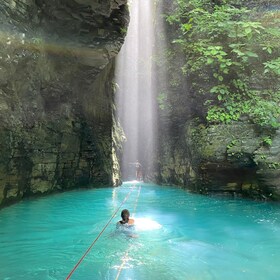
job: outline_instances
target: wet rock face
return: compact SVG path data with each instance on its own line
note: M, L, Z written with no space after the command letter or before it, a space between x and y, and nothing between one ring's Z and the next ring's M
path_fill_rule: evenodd
M118 52L122 44L124 35L128 21L126 0L115 1L111 0L104 1L92 0L4 0L0 5L2 11L1 22L4 29L10 33L16 26L17 32L21 31L23 36L27 36L32 41L36 43L46 43L49 48L57 48L52 52L67 52L75 58L82 64L91 66L98 69L104 67ZM6 25L7 20L10 24Z
M280 200L280 139L279 135L280 131L270 131L269 142L267 136L268 132L261 130L253 124L239 123L228 125L212 125L208 127L201 125L189 125L187 132L187 144L191 152L190 158L196 172L196 187L204 192L223 192L264 199Z
M161 145L161 153L159 159L159 163L157 179L160 183L184 186L196 192L207 194L231 195L236 196L248 197L256 199L280 200L280 130L272 131L266 131L252 124L243 122L226 125L212 125L206 126L198 122L194 121L186 125L185 130L181 130L181 136L175 139L166 137Z
M114 143L117 138L113 133L119 129L112 129L116 124L113 114L113 91L112 82L114 71L114 58L122 46L129 18L125 0L114 1L80 0L1 0L0 5L0 150L0 205L4 205L28 195L72 188L76 186L95 185L110 185L119 180L118 164L116 160Z
M245 5L251 7L256 7L262 9L270 9L268 10L280 9L280 4L278 0L263 0L259 1L253 0L250 0L246 1Z
M111 15L112 11L116 9L120 6L126 4L127 1L125 0L117 0L113 1L109 0L101 0L103 1L95 0L73 0L76 2L80 4L82 4L90 6L92 9L93 10L100 14L108 17Z

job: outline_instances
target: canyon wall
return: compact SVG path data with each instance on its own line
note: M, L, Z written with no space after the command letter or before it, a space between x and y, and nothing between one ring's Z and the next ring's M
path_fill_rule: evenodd
M114 116L114 58L122 46L129 18L126 0L111 1L85 0L3 0L0 4L0 94L0 206L6 205L27 196L46 193L83 186L105 186L120 183L119 164L116 155L120 130Z

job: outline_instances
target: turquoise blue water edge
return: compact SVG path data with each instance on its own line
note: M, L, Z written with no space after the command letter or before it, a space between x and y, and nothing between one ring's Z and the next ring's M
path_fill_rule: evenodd
M65 279L127 195L130 194L127 200L121 208L129 209L136 221L136 228L133 237L124 232L116 231L116 224L120 217L120 211L72 275L71 279L133 279L137 280L204 279L253 279L280 279L280 205L276 203L258 202L245 200L202 196L190 193L182 189L132 182L126 182L121 187L74 191L23 201L0 211L0 279L10 280L15 279Z

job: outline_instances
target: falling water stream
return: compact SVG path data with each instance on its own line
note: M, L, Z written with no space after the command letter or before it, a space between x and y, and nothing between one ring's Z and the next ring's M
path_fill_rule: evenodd
M278 280L280 273L280 205L276 204L224 198L213 198L193 194L178 188L133 182L128 182L117 188L103 188L91 190L80 190L24 201L0 211L0 280L48 280L65 279L127 195L131 195L122 207L130 209L136 221L135 231L131 233L116 231L116 225L120 212L113 220L97 242L78 267L70 279L123 280L158 280L210 280L214 279L243 280ZM134 168L129 164L139 160L147 170L152 168L157 135L154 77L152 59L154 43L153 14L153 1L141 0L130 3L131 21L126 40L118 59L117 73L118 95L118 114L127 138L124 148L122 163L124 178L134 178Z
M127 139L124 144L122 162L122 171L124 179L131 179L135 177L134 169L132 164L138 160L142 163L143 167L147 170L152 170L154 153L156 150L156 134L157 130L156 126L157 116L153 68L152 57L154 45L154 26L153 21L154 1L144 0L140 1L130 1L130 9L131 19L126 38L125 43L118 57L116 75L116 80L118 85L117 102L118 114Z

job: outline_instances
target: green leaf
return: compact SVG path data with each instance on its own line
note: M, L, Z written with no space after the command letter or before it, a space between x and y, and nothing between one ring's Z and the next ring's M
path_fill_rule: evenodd
M272 54L272 50L269 46L267 49L267 52L270 54Z
M211 58L207 58L207 63L208 65L213 63L215 61Z
M258 55L255 53L250 51L246 51L245 54L250 57L253 57L258 58Z
M183 24L182 26L185 31L189 31L192 27L192 24L188 23L187 24Z
M250 28L246 28L245 31L246 34L250 34L252 31L253 30L249 27Z

